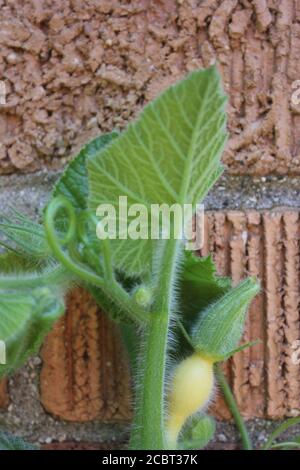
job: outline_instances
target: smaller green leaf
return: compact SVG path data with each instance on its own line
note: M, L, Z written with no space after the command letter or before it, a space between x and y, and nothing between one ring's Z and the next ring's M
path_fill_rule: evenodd
M38 352L44 338L58 319L64 312L64 302L61 294L56 288L40 287L41 288L22 290L12 290L0 291L0 339L5 346L6 354L6 359L5 364L0 364L0 378L11 373L22 365L32 355Z
M223 296L231 287L231 278L218 276L215 265L211 256L201 257L190 251L185 250L184 255L183 269L180 274L178 297L178 301L181 314L181 322L177 331L177 341L180 346L180 354L187 354L192 352L190 338L188 338L187 331L190 331L195 321L199 316L203 310Z
M190 251L185 251L185 262L184 266L183 279L188 281L197 281L202 280L211 283L217 283L218 286L225 289L229 289L231 286L231 282L230 278L218 276L215 265L212 259L211 255L205 257L201 257L197 255Z
M36 267L36 262L30 258L26 256L10 251L5 251L2 253L0 253L0 275L6 273L6 274L13 273L18 273L30 270L34 267Z
M300 424L300 417L294 417L287 420L278 426L271 434L267 441L263 447L263 450L266 450L270 449L276 439L281 435L288 429L293 426Z
M42 262L35 259L28 258L26 255L20 255L13 252L4 252L0 254L0 300L1 298L1 291L10 290L15 290L20 291L23 289L33 289L40 286L52 286L59 285L63 289L67 289L74 280L74 276L68 272L58 263L50 259L45 260Z
M46 258L51 254L47 244L43 226L33 221L29 218L13 211L9 216L2 215L0 218L3 222L0 222L0 233L5 236L4 245L12 251L31 258Z
M271 449L291 450L300 449L300 438L297 439L292 441L281 442L276 444L271 445Z
M231 282L230 278L218 276L216 272L216 268L214 264L211 256L205 257L200 257L189 251L185 251L185 257L183 269L181 277L181 283L180 296L181 310L185 320L193 320L195 315L199 313L202 309L206 307L211 303L215 301L228 291L231 287Z
M207 415L199 417L195 417L190 420L183 431L179 445L179 449L185 449L183 450L194 449L202 449L207 446L207 445L213 437L215 432L216 426L214 418Z
M22 439L9 433L0 431L0 450L4 451L7 450L20 450L24 451L31 450L39 450L39 448L38 447L26 442Z

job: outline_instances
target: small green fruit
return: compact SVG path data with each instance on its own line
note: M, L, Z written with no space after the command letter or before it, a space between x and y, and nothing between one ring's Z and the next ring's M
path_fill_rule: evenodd
M141 285L135 289L133 296L135 301L139 306L144 307L149 307L152 302L153 295L152 294L152 290L148 287Z

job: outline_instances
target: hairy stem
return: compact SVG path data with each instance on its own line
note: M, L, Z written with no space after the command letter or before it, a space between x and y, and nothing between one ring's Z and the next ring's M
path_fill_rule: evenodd
M62 247L62 243L69 242L76 232L75 212L69 202L58 197L52 201L48 207L45 214L45 230L48 243L58 261L71 272L84 281L100 288L104 293L108 297L125 312L127 316L133 320L137 324L142 324L148 321L147 315L145 311L134 304L128 293L122 287L112 276L111 271L109 274L109 279L104 279L78 262L73 260L69 255ZM60 208L67 209L69 216L69 229L63 240L58 238L56 231L54 222L56 214Z
M233 417L240 434L244 450L251 450L253 449L251 440L247 429L244 421L239 411L236 401L228 383L223 372L221 368L221 364L217 364L215 368L215 372L219 383L223 393L227 405L232 414Z
M140 367L143 372L142 375L137 377L137 385L136 410L131 441L131 449L153 449L157 450L166 448L164 428L164 410L165 376L167 353L168 337L170 322L174 280L179 251L178 240L167 240L164 247L164 251L161 258L161 266L157 281L157 287L155 303L150 314L150 320L145 333L144 341L142 344L142 352L140 360Z

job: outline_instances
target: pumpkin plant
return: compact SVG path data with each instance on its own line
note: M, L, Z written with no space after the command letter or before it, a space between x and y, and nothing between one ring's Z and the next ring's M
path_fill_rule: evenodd
M233 287L229 278L218 277L211 257L201 257L187 250L181 237L182 225L171 219L171 237L97 237L97 209L102 203L118 207L120 197L126 197L127 205L141 204L150 211L152 204L184 207L188 203L194 210L224 170L220 161L227 135L226 128L225 98L216 67L195 71L160 95L157 99L146 106L136 121L121 133L114 132L100 136L87 144L68 166L58 181L44 210L41 223L35 223L14 210L6 217L2 217L1 229L6 238L3 242L5 249L0 261L0 337L7 345L7 364L0 366L1 377L11 373L32 354L37 352L45 335L64 312L66 292L75 285L83 285L111 318L119 324L132 366L135 404L130 443L131 449L189 449L206 445L214 432L214 421L205 412L208 404L214 397L216 366L236 352L242 335L247 308L259 289L258 281L249 277ZM244 426L239 422L246 447L251 447ZM116 224L123 222L117 215Z

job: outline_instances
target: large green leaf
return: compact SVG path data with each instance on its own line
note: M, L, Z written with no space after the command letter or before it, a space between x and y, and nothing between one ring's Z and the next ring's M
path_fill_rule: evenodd
M0 332L1 346L5 345L6 355L6 359L5 364L0 364L0 378L12 372L18 368L26 361L28 357L38 352L44 338L58 318L64 313L64 304L61 293L56 289L45 287L38 287L40 288L21 290L0 290Z
M43 226L29 219L30 218L12 209L9 214L0 216L0 233L2 237L0 244L4 246L11 251L19 254L20 256L27 257L32 260L34 258L42 261L50 255L50 250L47 244Z
M0 279L2 274L11 274L34 270L36 267L36 261L33 260L26 256L9 251L5 251L0 254Z
M64 289L74 280L74 276L53 259L48 259L37 264L36 260L11 252L4 252L0 254L0 299L3 290L8 289L22 290L24 288L32 289L38 286L53 286L57 285Z
M100 204L111 203L117 210L120 196L127 197L128 206L138 203L143 205L149 212L150 204L192 204L194 208L196 203L200 202L222 171L220 159L226 138L225 122L226 118L224 107L225 100L218 73L214 66L208 69L192 72L188 77L170 88L154 101L145 107L136 123L129 125L127 129L98 155L91 157L88 162L88 168L90 188L89 197L89 206L95 212ZM115 266L133 274L144 272L150 268L157 241L146 240L118 239L112 241Z

